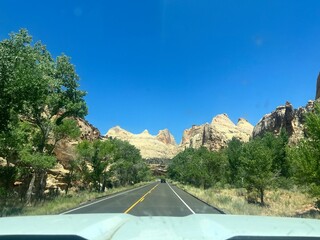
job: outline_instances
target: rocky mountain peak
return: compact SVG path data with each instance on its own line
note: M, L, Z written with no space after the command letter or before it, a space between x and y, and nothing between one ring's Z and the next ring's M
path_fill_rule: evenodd
M117 136L121 139L125 140L129 140L127 139L130 138L132 134L129 132L123 129L119 126L115 126L117 127L114 127L110 129L109 130L106 134L105 137L112 137Z
M211 125L214 126L221 127L219 126L231 127L235 127L235 124L231 121L226 113L222 114L220 114L216 116L212 119Z
M169 131L168 129L163 129L165 130L160 130L156 137L158 140L166 144L176 145L176 142L173 136Z
M147 137L152 137L152 136L146 128L142 133L139 134L139 135Z
M248 124L249 123L250 124L247 120L243 118L239 118L237 124L237 125L242 124Z
M112 128L108 131L113 131L118 133L121 132L125 132L127 131L123 129L119 126L117 126Z
M249 135L251 135L253 131L254 127L253 125L249 123L246 119L242 118L239 118L236 126L237 126L239 130Z

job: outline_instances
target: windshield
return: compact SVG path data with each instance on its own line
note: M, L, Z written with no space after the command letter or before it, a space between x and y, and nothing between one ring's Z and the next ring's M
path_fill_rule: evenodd
M244 0L214 1L210 0L96 1L48 1L1 1L0 20L0 216L103 213L148 216L185 217L190 215L213 214L319 218L320 176L319 157L320 107L318 103L320 84L318 79L320 38L318 10L320 5L319 1L277 0L250 1Z

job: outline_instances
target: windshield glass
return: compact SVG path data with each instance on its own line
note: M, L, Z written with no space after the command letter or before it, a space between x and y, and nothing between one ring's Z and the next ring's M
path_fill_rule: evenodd
M217 1L208 0L98 1L8 1L2 0L0 11L0 216L103 213L148 216L182 217L201 214L255 215L264 216L319 218L320 176L319 154L320 148L320 107L317 100L320 96L319 60L320 56L319 1L278 0L242 1L235 0Z

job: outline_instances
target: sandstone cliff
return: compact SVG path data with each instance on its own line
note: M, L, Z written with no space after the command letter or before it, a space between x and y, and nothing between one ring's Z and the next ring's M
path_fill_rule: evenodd
M46 192L50 192L48 191L54 189L61 191L64 190L67 184L65 182L65 177L69 172L70 161L75 159L76 155L75 151L75 147L79 141L84 140L92 140L101 138L99 130L85 120L80 118L76 118L77 124L79 127L81 132L81 136L76 140L71 141L69 140L63 140L58 143L55 148L54 152L57 158L58 162L54 168L49 170L47 175L47 179Z
M275 134L279 134L282 129L286 130L290 138L290 143L296 143L305 136L305 132L303 115L308 112L312 111L314 103L315 102L310 100L305 107L301 107L297 109L294 109L291 103L288 102L284 105L277 107L274 111L270 113L265 115L258 123L254 128L253 133L253 137L261 136L267 132L271 132Z
M198 148L202 146L206 147L210 150L218 150L226 146L228 142L234 137L244 142L248 141L252 134L253 126L246 120L242 118L239 119L237 125L236 125L228 118L227 114L220 114L213 118L211 124L207 123L199 126L195 125L191 128L184 131L180 147L182 150L190 147L194 148Z
M117 126L118 127L111 128L104 137L110 137L115 138L126 141L133 145L140 150L142 157L146 159L155 158L171 158L175 156L178 152L178 147L173 137L170 132L166 129L164 130L160 130L158 134L155 136L152 135L146 130L139 134L133 134Z

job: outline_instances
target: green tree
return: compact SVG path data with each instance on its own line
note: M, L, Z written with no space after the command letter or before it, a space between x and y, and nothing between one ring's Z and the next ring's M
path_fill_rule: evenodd
M313 112L311 112L305 115L306 139L301 140L298 145L290 148L288 152L291 160L293 164L293 169L295 180L302 185L307 185L309 189L310 194L319 198L320 196L320 107L319 103L315 103Z
M126 141L122 141L117 139L113 139L114 140L110 140L115 144L115 149L114 162L111 167L111 172L113 176L118 180L120 185L126 185L139 182L146 180L150 177L150 171L145 162L141 157L140 152L137 148Z
M31 124L27 122L24 123L24 127L25 126L29 125L29 131L23 133L28 133L27 144L24 144L20 153L20 160L18 163L18 167L26 167L30 169L32 175L26 195L26 200L27 204L31 205L31 197L34 189L36 199L41 200L43 197L43 193L45 189L46 184L46 180L47 170L53 167L56 162L56 158L53 154L53 150L58 142L64 139L75 139L79 137L81 133L77 125L75 120L69 119L64 119L60 125L53 125L51 130L50 135L46 141L45 148L41 151L34 146L39 146L39 142L43 141L42 136L40 129L35 127Z
M241 178L243 169L243 167L242 163L240 159L242 148L243 143L239 140L235 138L232 138L231 142L230 140L225 151L226 156L228 161L228 173L229 183L236 186L242 186L243 182L243 179Z
M46 153L33 152L27 151L29 150L24 150L21 154L21 161L23 166L28 167L33 167L30 169L32 172L32 176L26 195L26 203L27 205L31 205L32 198L32 193L35 192L35 196L36 200L42 200L43 198L43 193L45 189L46 183L46 171L54 166L56 162L56 158L54 156L45 154ZM38 183L35 187L35 185L36 177L39 176Z
M263 137L263 139L266 145L272 152L272 168L275 173L278 173L279 177L283 177L286 178L290 177L290 164L287 157L286 149L288 142L288 136L285 130L283 128L278 136L276 136L271 133L266 133Z
M224 154L221 152L210 152L206 147L202 147L198 149L188 148L184 151L180 153L172 159L170 166L169 164L168 173L169 177L180 182L185 183L191 184L197 187L207 188L215 184L224 182L225 180L227 161Z
M76 139L80 137L81 136L81 132L78 126L76 121L73 119L65 119L58 125L54 125L52 130L52 134L53 138L51 143L48 148L48 150L51 154L59 141L66 139Z
M0 42L0 133L8 129L8 125L17 113L23 113L23 106L32 102L38 95L42 85L37 86L40 75L35 62L36 61L34 51L31 45L32 39L26 30L22 29L17 34L11 33L9 39L6 39Z
M241 156L240 158L243 164L244 173L243 177L246 188L249 193L257 189L260 198L260 202L263 207L264 203L264 195L266 188L270 187L273 183L277 176L272 170L272 160L273 162L272 150L268 147L263 139L257 138L243 145Z
M194 150L192 156L192 160L187 162L187 166L188 167L183 170L187 172L184 175L186 179L184 180L186 181L193 185L198 187L205 188L211 186L212 182L212 179L209 170L208 172L209 161L212 160L210 155L208 151L205 147L201 147L200 149Z
M189 165L192 161L195 150L196 149L190 148L188 148L181 152L174 157L171 162L168 168L168 174L170 178L179 181L183 183L190 183L189 170Z
M67 137L71 138L75 136L74 125L67 121L63 121L68 117L84 117L88 111L84 100L85 92L78 90L79 85L78 82L79 78L75 71L74 67L70 62L70 58L64 55L59 56L54 60L44 45L40 42L32 43L32 38L24 28L17 33L11 34L9 39L4 40L0 42L0 145L0 149L6 149L4 158L8 161L15 161L14 157L20 159L20 163L30 168L32 172L32 176L27 194L27 202L29 203L35 182L40 182L39 189L44 189L46 171L47 167L52 165L52 152L55 145L63 137ZM24 122L30 135L26 144L14 143L16 132L22 132L20 121ZM70 133L70 135L65 134L66 132ZM71 130L69 131L63 131L67 129Z
M109 140L103 141L99 140L95 140L91 142L86 140L78 144L77 150L79 157L83 164L89 164L93 170L88 171L88 169L82 165L82 170L83 168L86 175L88 181L89 180L95 190L99 192L104 190L106 186L107 180L107 174L108 166L112 163L114 154L114 144Z
M88 141L84 141L77 145L77 150L79 158L77 162L77 168L81 171L83 180L89 185L93 186L94 190L99 191L104 191L108 183L113 182L114 185L126 185L139 182L148 179L150 172L146 164L141 157L139 150L127 142L115 139L110 139L103 141L99 140L95 140L92 142Z

